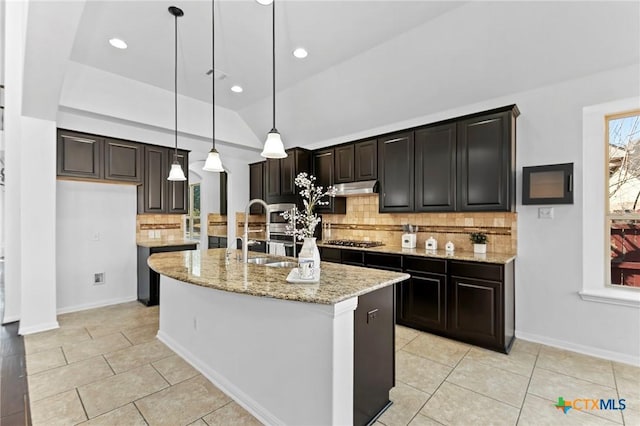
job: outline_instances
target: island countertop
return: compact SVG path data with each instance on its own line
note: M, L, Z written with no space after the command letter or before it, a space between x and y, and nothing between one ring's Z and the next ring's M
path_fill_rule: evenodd
M153 254L148 259L148 264L154 271L177 280L196 285L230 292L317 304L335 304L347 299L365 294L410 278L409 274L325 262L321 262L321 274L319 283L292 284L285 281L292 268L279 268L242 262L235 259L240 250L230 250L230 261L226 262L226 249L203 250L162 253ZM294 260L290 258L253 253L253 257L267 257L279 260Z

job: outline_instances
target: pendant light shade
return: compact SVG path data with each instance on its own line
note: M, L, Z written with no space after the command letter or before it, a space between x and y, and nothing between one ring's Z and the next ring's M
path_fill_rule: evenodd
M178 160L178 154L177 150L178 142L177 113L177 35L178 37L177 28L177 18L184 15L183 11L179 8L174 6L168 8L170 14L174 16L174 20L175 24L174 29L174 91L174 135L175 139L174 158L168 178L169 181L185 181L186 179L184 172Z
M276 81L275 76L275 0L272 3L272 75L273 103L272 107L273 115L273 119L272 128L267 136L261 156L268 158L285 158L288 156L284 149L284 146L280 135L276 127L276 110L275 91L276 93L275 84Z
M284 146L280 135L278 131L274 128L268 133L261 156L268 158L285 158L288 156L284 149Z
M220 156L215 147L215 16L214 14L215 4L214 0L212 0L211 3L212 31L212 68L213 72L211 73L212 77L212 148L209 153L203 168L204 171L215 172L224 172Z
M224 170L220 157L219 153L213 148L209 153L207 159L203 168L204 171L217 172L223 172Z

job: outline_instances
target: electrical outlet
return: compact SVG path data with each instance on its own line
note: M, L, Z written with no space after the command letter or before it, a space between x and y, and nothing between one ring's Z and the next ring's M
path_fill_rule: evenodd
M100 236L101 238L100 232L97 231L92 234L91 239L93 241L100 241Z
M194 331L197 331L197 318L195 315L193 318L193 327Z
M105 273L103 272L99 272L101 273L95 273L94 276L94 280L93 285L101 285L105 284Z
M148 230L148 238L150 239L154 238L154 231L152 230Z
M539 207L538 210L538 218L541 219L553 219L554 215L554 211L553 207Z

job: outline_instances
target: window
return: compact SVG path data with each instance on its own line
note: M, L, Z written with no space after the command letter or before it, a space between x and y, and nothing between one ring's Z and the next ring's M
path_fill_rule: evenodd
M629 287L640 289L640 109L628 112L605 116L607 145L608 155L606 159L608 172L608 201L606 211L606 220L609 236L610 254L609 277L608 281L611 285Z
M189 239L199 239L201 227L200 226L200 183L189 184L189 213L187 217L186 230L186 237Z

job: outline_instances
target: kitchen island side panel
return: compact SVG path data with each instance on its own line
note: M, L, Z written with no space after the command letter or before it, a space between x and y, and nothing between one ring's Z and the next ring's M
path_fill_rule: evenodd
M333 305L306 303L227 292L186 283L161 275L162 298L160 302L160 327L158 338L201 372L213 383L265 424L351 424L353 420L353 391L354 321L353 314L357 304L357 298L351 298Z

